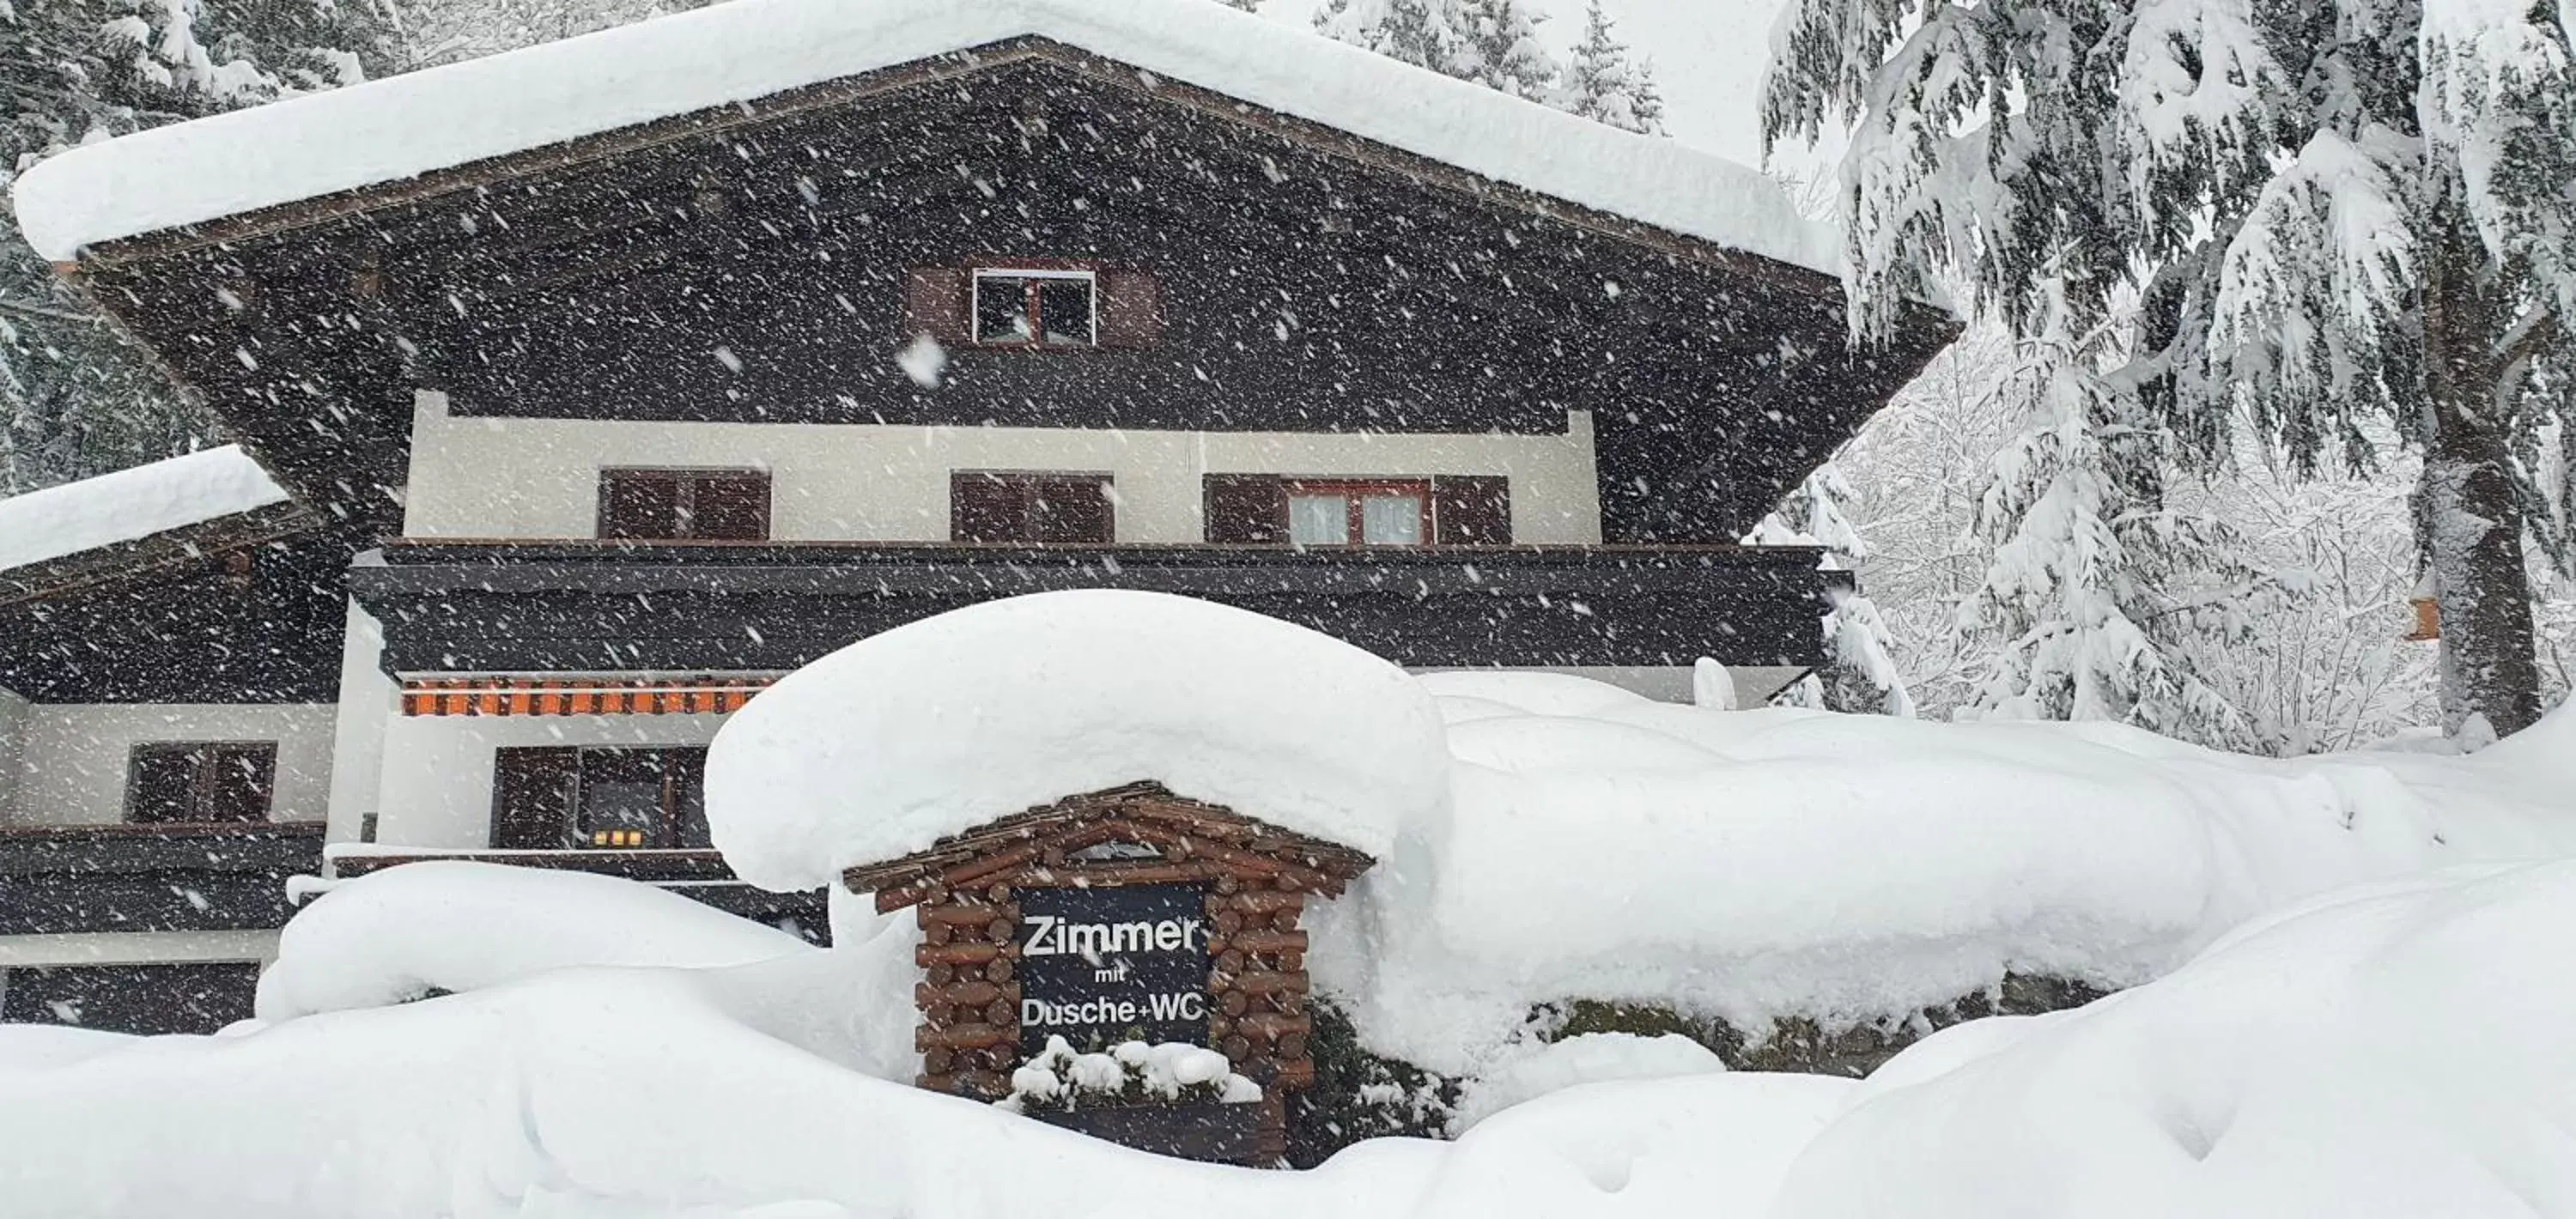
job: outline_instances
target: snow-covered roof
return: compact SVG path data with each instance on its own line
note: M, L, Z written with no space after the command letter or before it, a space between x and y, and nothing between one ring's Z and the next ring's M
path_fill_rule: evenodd
M1439 818L1450 784L1442 721L1432 697L1398 667L1341 640L1247 611L1173 595L1119 590L1075 590L1004 599L959 609L863 639L789 675L750 703L719 731L708 756L707 811L715 843L743 879L779 891L835 884L844 869L896 859L1034 806L1144 780L1308 837L1385 858L1401 825Z
M0 500L0 571L18 568L284 502L289 496L238 446L225 446Z
M1018 37L1039 36L1176 80L1434 159L1502 182L1738 250L1830 272L1839 262L1831 229L1802 218L1777 183L1753 169L1664 140L1627 133L1204 0L735 0L731 2L537 47L129 135L60 155L29 170L15 185L16 214L29 243L50 261L73 261L85 246L382 183Z

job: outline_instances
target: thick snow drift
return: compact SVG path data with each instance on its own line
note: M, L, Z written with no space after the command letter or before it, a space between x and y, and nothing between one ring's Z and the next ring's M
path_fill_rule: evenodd
M1579 998L1647 1004L1725 1018L1758 1035L1783 1015L1835 1023L1890 1020L1985 989L2012 971L2125 987L2162 975L2243 919L2340 886L2461 861L2576 855L2576 710L2563 709L2524 736L2467 760L2359 753L2282 762L2220 754L2118 726L1938 723L1784 710L1730 712L1662 704L1581 679L1555 675L1439 674L1419 678L1449 717L1452 804L1445 816L1407 821L1397 853L1313 917L1318 988L1346 1005L1369 1047L1451 1075L1481 1074L1509 1061L1534 1005Z
M170 1214L276 1219L541 1216L979 1219L1043 1215L1515 1219L1572 1215L1797 1219L2099 1216L2576 1217L2576 1063L2561 1043L2576 1014L2576 861L2454 873L2346 893L2233 936L2169 978L2070 1014L1972 1023L1931 1038L1863 1084L1791 1075L1712 1073L1572 1086L1493 1114L1452 1145L1395 1140L1360 1144L1312 1173L1268 1173L1158 1160L969 1102L872 1077L844 1007L871 952L816 952L721 970L580 970L394 1008L321 1014L219 1038L92 1039L65 1054L59 1030L0 1028L0 1199L45 1219Z
M256 1015L270 1021L329 1011L390 1005L436 991L458 992L486 988L560 969L591 965L709 967L756 962L815 950L795 936L705 906L678 894L612 877L457 861L421 861L340 883L294 915L281 934L277 959L259 978Z
M0 572L283 502L289 497L237 446L223 446L0 500Z
M1046 37L1133 66L1144 89L1163 78L1193 84L1458 166L1487 177L1749 252L1828 271L1840 265L1832 230L1800 218L1780 186L1754 170L1665 141L1636 136L1203 0L737 0L636 25L144 132L62 154L27 171L15 185L17 217L30 243L48 260L70 261L83 246L384 182L693 111L753 101L781 91L1026 35Z
M2436 875L2346 891L2236 933L2169 978L2072 1012L2022 1020L1980 1022L1934 1036L1892 1062L1857 1094L1857 1104L1801 1156L1773 1213L1783 1219L2118 1216L2376 1216L2576 1216L2576 1057L2565 1045L2576 989L2576 862Z
M1164 594L1083 589L995 601L941 615L863 640L793 673L759 696L720 731L708 757L708 813L715 843L745 880L780 891L836 884L843 867L901 857L946 836L1058 798L1145 779L1298 832L1384 857L1401 825L1438 818L1447 800L1449 779L1441 719L1429 694L1394 665L1327 636L1241 610Z

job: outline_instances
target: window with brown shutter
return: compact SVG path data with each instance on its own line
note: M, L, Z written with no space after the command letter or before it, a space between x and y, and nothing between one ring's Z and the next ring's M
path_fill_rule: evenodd
M705 748L691 747L506 747L495 751L492 846L504 849L628 849L708 847L703 790Z
M925 335L943 344L1009 349L1065 351L1089 348L1142 348L1160 342L1162 311L1158 279L1149 272L1132 268L1105 268L1085 259L1029 258L964 267L913 268L906 275L903 329L907 335Z
M952 539L961 542L1044 544L1107 544L1115 541L1115 515L1111 479L1108 475L1031 472L960 471L952 473Z
M1419 480L1291 479L1284 481L1288 520L1287 539L1292 545L1310 547L1387 546L1418 547L1431 542L1429 483Z
M600 473L598 537L615 540L765 540L770 532L771 481L767 473L749 470L609 469Z
M1352 479L1243 474L1204 475L1205 539L1214 544L1346 546L1507 545L1512 539L1509 482L1506 476L1442 475L1427 480L1384 478Z
M268 818L273 798L276 746L272 743L188 742L138 745L130 752L126 793L126 819L139 824L171 824L263 821Z
M1498 545L1512 542L1509 478L1497 475L1444 475L1431 479L1436 541L1441 545Z

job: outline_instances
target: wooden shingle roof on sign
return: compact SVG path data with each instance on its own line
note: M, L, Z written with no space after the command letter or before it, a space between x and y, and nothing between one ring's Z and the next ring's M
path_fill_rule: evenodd
M1079 795L1003 817L901 858L844 869L843 882L853 892L875 892L878 912L888 913L956 891L997 886L1074 886L1216 882L1223 886L1256 879L1274 888L1334 897L1376 861L1363 852L1272 825L1227 808L1179 796L1158 783L1141 782Z

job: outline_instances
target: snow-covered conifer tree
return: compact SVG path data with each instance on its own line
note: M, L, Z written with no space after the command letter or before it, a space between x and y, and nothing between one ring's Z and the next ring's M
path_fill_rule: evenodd
M1575 46L1568 64L1560 107L1608 125L1643 134L1663 135L1663 103L1650 66L1634 58L1628 46L1616 37L1611 22L1597 0L1591 0L1587 7L1583 39Z
M2005 387L2028 411L2025 432L1999 455L1973 527L1993 553L1984 581L1960 609L1961 627L1988 637L1989 666L1965 715L1997 718L2119 721L2220 748L2268 750L2248 719L2203 673L2227 642L2242 635L2263 582L2234 558L2222 524L2172 508L2163 492L2166 443L2137 395L2133 366L2097 349L2102 331L2078 338L2053 329L2025 344L2019 375Z
M2247 419L2300 470L2371 461L2373 424L2390 427L2422 454L2423 544L2442 611L2446 726L2469 739L2529 726L2541 709L2525 537L2564 555L2569 524L2531 459L2541 434L2576 407L2576 137L2576 64L2564 5L2522 0L2026 0L2010 3L1794 0L1763 99L1766 139L1813 138L1846 115L1858 121L1843 167L1857 327L1867 336L1890 324L1900 301L1954 271L1972 283L1977 303L2029 340L2058 325L2086 331L2132 300L2142 306L2136 396L2181 443L2177 453L2210 468L2230 461L2233 419Z
M1532 14L1524 0L1448 0L1454 7L1451 19L1459 35L1458 57L1450 73L1529 100L1551 102L1561 67L1539 43L1537 35L1538 17Z
M1849 712L1914 716L1914 701L1894 660L1889 628L1870 599L1857 590L1837 587L1830 592L1831 606L1821 622L1827 656L1826 666L1794 686L1783 700L1792 704ZM1868 554L1868 545L1841 505L1855 494L1839 468L1830 460L1806 478L1780 511L1767 515L1744 540L1749 545L1814 545L1826 551L1821 567L1839 573Z
M1530 99L1554 103L1557 99L1556 83L1563 69L1536 39L1537 18L1525 0L1331 0L1313 18L1317 31L1399 60Z

